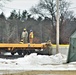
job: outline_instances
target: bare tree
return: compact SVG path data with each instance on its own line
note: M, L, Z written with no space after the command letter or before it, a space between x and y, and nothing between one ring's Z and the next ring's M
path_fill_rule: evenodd
M56 26L56 10L57 12L56 5L56 0L40 0L40 2L35 6L34 6L30 9L31 13L37 14L42 16L43 17L47 17L45 16L50 17L51 24L53 28L54 32L55 35L56 31L56 28L55 30ZM65 18L65 20L72 17L73 13L72 11L69 11L70 3L64 0L59 0L59 7L60 11L59 9L60 15L60 37L61 39L61 33L62 35L61 30L64 20ZM61 41L62 40L60 40L60 41Z
M11 29L10 23L7 21L5 21L5 28L3 30L3 42L11 43L10 42L11 37L12 38L15 33L15 29L14 25Z
M56 17L55 15L56 15L56 11L57 9L56 9L56 1L53 0L40 0L40 2L38 3L38 5L34 6L30 9L31 13L37 14L43 16L43 17L50 17L51 18L51 21L54 29L56 28L54 28L55 27ZM68 10L69 7L70 5L70 3L65 1L65 0L60 0L59 2L61 2L59 3L60 4L59 10L60 9L60 14L63 14L64 15L64 18L69 18L70 15L72 15L73 13L70 13L71 11ZM70 14L69 13L70 13ZM67 17L66 17L67 16Z
M49 17L51 17L51 21L54 29L55 29L54 21L56 21L55 12L55 7L54 0L40 0L39 4L37 6L33 7L32 7L30 11L34 13L34 14L38 14L42 16L43 17L51 16Z

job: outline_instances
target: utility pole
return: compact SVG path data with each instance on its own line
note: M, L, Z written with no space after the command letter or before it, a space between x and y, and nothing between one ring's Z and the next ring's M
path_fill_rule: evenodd
M57 19L56 32L56 53L59 53L59 0L55 0L57 1L56 5L57 3Z

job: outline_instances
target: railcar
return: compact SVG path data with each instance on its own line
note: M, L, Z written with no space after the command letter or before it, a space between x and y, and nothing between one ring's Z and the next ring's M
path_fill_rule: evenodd
M32 53L36 53L35 52L38 54L51 54L51 49L50 51L51 47L50 49L51 45L50 41L49 43L47 43L49 42L45 43L37 44L32 43L34 44L26 43L27 44L21 43L18 44L14 43L15 44L11 43L0 43L0 54L7 52L10 52L12 56L13 55L16 53L18 53L18 55L24 55Z

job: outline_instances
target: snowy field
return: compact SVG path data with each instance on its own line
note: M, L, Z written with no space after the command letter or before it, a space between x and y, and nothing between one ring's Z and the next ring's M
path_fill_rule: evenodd
M66 55L59 53L55 55L49 55L51 56L45 55L37 55L36 53L32 53L32 54L24 56L24 57L16 59L4 59L0 58L0 70L27 70L25 71L32 70L76 70L76 63L74 62L66 64L68 63L66 63L67 57Z

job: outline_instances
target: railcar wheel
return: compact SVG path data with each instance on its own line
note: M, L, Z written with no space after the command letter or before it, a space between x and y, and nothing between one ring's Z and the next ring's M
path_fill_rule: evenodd
M27 50L24 50L23 53L23 55L26 55L27 54Z
M12 52L11 51L11 55L14 55L16 53Z
M28 50L28 55L32 54L30 53L35 53L35 50Z
M19 50L17 51L18 55L22 55L22 50Z

